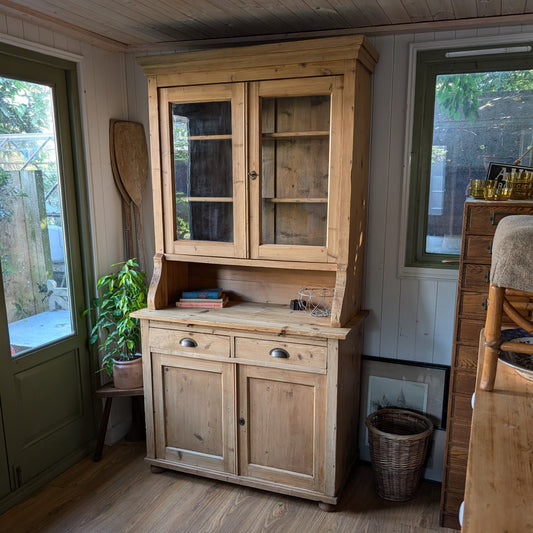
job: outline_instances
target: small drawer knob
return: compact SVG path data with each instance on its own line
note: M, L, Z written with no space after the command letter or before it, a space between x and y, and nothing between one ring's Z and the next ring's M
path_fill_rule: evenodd
M179 346L192 348L197 347L197 343L194 339L190 338L182 338L180 341Z
M277 358L282 358L286 359L290 358L290 356L289 352L282 348L273 348L269 353L272 357Z

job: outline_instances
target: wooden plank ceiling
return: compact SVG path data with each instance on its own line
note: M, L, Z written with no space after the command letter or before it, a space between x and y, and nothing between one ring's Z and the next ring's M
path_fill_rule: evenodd
M34 22L111 49L135 51L208 46L215 46L220 44L334 35L359 32L369 34L412 31L431 31L437 29L494 25L527 24L533 22L533 0L528 0L0 0L0 13Z

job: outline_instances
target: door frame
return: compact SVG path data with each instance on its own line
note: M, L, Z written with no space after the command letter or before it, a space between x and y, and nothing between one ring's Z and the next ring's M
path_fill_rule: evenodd
M64 92L55 96L54 100L57 117L56 124L62 124L57 133L57 142L61 146L59 167L67 167L73 176L63 176L61 187L66 200L64 201L65 219L74 217L77 222L77 239L72 239L68 226L64 228L70 269L76 273L72 278L71 284L78 296L77 306L73 311L74 324L80 336L90 330L92 317L82 318L81 312L88 304L94 291L95 279L88 199L88 186L81 118L80 97L78 83L78 62L60 58L2 43L0 47L0 75L8 77L19 78L32 82L43 83L42 78L32 76L33 68L39 69L50 67L61 70L64 75ZM98 384L96 372L98 365L97 352L86 347L86 362L85 367L89 374L83 377L86 385L84 393L83 407L88 410L88 417L91 421L90 438L83 446L74 453L57 462L28 482L17 488L16 474L11 466L7 466L11 487L11 493L0 500L0 513L23 499L78 461L93 449L96 435L97 423L94 415L99 405L93 394ZM2 339L0 349L9 351L9 338L7 334L7 320L5 306L0 304L0 331ZM9 431L6 422L11 414L5 412L6 403L2 401L2 418L4 431ZM8 437L2 434L2 446L7 455L7 464L10 465ZM65 128L68 133L66 141L67 148L60 137ZM63 113L59 113L58 98L62 99ZM5 392L5 383L0 392ZM0 459L4 455L0 449ZM4 468L0 463L0 471Z

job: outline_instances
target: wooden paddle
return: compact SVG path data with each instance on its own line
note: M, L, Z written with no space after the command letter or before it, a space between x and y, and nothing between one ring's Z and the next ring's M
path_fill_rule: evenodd
M149 172L147 144L143 125L137 122L117 120L110 120L110 127L112 142L112 151L116 169L115 183L118 179L117 186L121 192L124 201L129 201L129 224L135 227L136 239L136 256L141 269L145 269L145 251L141 209L143 194L146 187ZM132 225L131 212L133 206L134 220ZM125 219L125 232L128 223ZM132 247L130 254L134 251Z
M120 193L122 200L122 208L124 248L125 259L129 259L134 251L133 244L133 235L132 212L131 207L132 201L125 189L120 178L115 156L114 123L118 121L112 119L110 122L109 132L110 152L110 157L113 175L116 186Z

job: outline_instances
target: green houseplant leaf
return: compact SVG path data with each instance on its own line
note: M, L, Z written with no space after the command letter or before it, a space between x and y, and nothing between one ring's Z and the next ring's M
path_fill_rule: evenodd
M130 313L146 307L147 287L145 281L146 276L134 259L110 265L114 268L121 267L116 271L102 276L97 283L97 287L100 293L100 298L95 298L90 309L86 310L85 314L91 310L96 311L96 319L88 341L90 345L99 343L98 347L102 355L101 368L111 377L114 360L127 361L133 359L140 347L141 336L139 320L131 317Z

